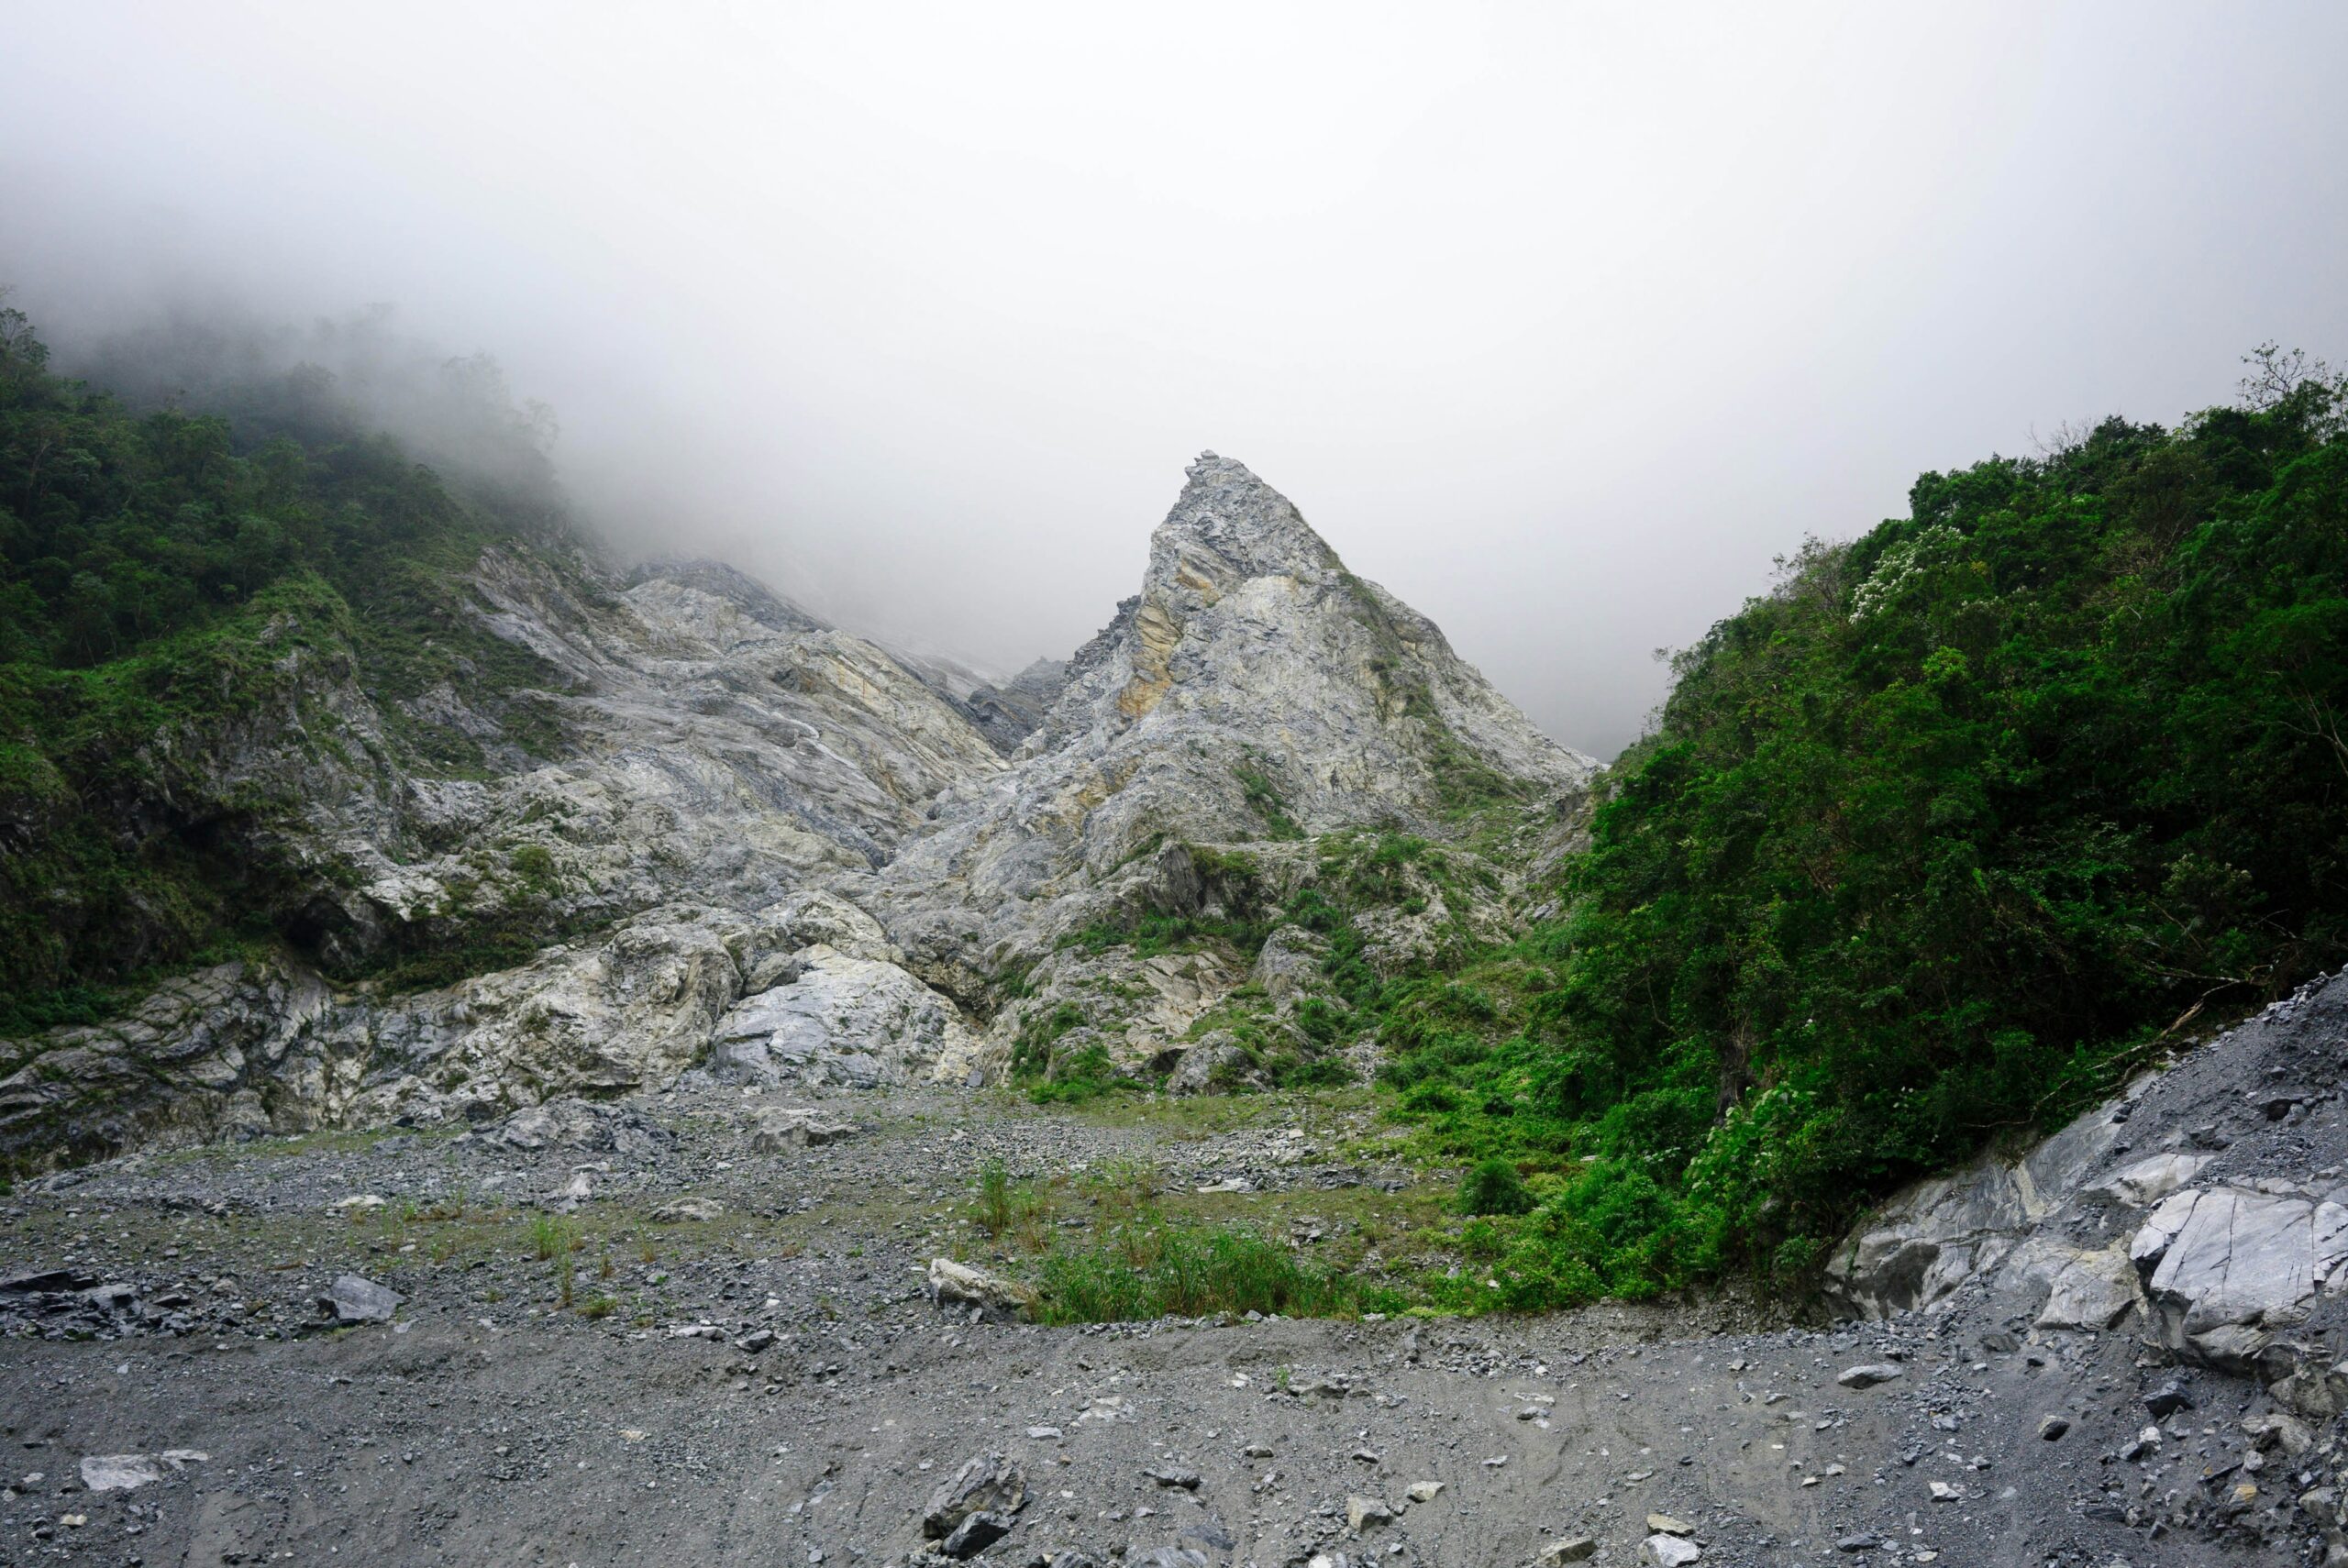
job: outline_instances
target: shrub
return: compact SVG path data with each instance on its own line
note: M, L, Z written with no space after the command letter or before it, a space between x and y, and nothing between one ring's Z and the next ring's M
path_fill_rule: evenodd
M1476 1163L1462 1179L1456 1206L1460 1213L1473 1216L1514 1215L1527 1213L1534 1208L1534 1198L1511 1161L1494 1154Z

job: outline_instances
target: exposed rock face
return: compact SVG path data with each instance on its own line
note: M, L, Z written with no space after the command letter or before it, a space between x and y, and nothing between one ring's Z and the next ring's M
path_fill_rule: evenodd
M518 742L512 715L443 686L398 701L363 691L349 667L288 644L284 701L206 734L181 769L224 799L246 790L292 803L250 830L271 865L303 867L290 914L318 969L289 955L175 979L117 1022L0 1044L0 1156L32 1164L135 1143L404 1118L493 1121L547 1099L614 1097L704 1070L726 1080L869 1086L921 1077L973 1082L1002 1068L1023 1039L1047 1056L1171 1075L1188 1090L1260 1081L1257 1057L1207 1015L1255 979L1265 1029L1303 1048L1297 1011L1313 993L1324 944L1295 925L1244 944L1190 939L1163 953L1067 935L1166 915L1209 927L1263 913L1314 875L1316 834L1372 827L1446 839L1494 801L1514 810L1577 797L1595 766L1542 737L1414 612L1349 572L1292 506L1238 463L1206 454L1154 538L1142 592L1066 665L1043 661L998 686L946 661L894 657L711 562L652 563L626 575L517 544L482 555L465 587L480 624L541 660L547 687L508 705L552 716L559 741ZM1506 927L1498 876L1479 873L1363 916L1363 949L1378 964L1425 955L1445 931ZM543 944L526 964L416 992L327 982L400 955L464 949L484 930ZM483 766L425 767L414 734L463 736ZM1560 811L1532 854L1553 855L1572 829ZM509 1136L563 1138L576 1130L506 1121Z
M1150 913L1229 913L1221 890L1194 875L1195 861L1159 846L1250 845L1369 824L1444 837L1463 812L1497 796L1527 802L1572 795L1586 787L1597 765L1548 741L1451 650L1436 627L1376 586L1353 576L1291 504L1240 464L1206 453L1191 467L1184 492L1155 535L1142 593L1070 661L1064 688L1006 774L950 787L931 808L936 824L875 878L870 902L920 974L957 997L985 997L1002 975L1025 968L1054 1001L1069 988L1059 940L1084 926ZM989 1036L990 1061L999 1063L1011 1046L1010 1026ZM1009 1021L1018 1026L1040 1010L1023 1006ZM1127 1059L1148 1054L1146 1040L1124 1048Z
M1848 1239L1827 1269L1828 1296L1856 1314L1879 1317L1914 1309L1943 1312L1977 1295L2043 1329L2131 1330L2176 1355L2229 1372L2261 1374L2285 1401L2326 1417L2348 1406L2348 1370L2332 1367L2348 1337L2348 1182L2339 1176L2348 1142L2338 1110L2338 1060L2348 1037L2348 974L2316 984L2084 1116L2031 1150L1992 1155L1899 1194Z

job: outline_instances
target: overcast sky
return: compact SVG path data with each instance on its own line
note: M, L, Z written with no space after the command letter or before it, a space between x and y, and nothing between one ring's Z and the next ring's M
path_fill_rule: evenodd
M66 335L192 286L296 317L392 301L409 329L503 359L518 392L555 404L571 487L627 537L720 553L847 625L1005 668L1071 649L1139 584L1147 537L1202 447L1240 458L1292 499L1353 567L1412 602L1560 740L1611 756L1663 692L1652 649L1688 643L1768 581L1772 556L1898 514L1916 472L2030 448L2032 434L2115 411L2160 421L2232 395L2239 355L2264 338L2348 359L2348 5L1412 6L639 5L12 5L0 27L0 281Z

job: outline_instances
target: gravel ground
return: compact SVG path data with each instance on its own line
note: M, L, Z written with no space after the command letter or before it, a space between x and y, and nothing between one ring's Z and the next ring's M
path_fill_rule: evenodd
M2338 1433L2315 1430L2298 1453L2242 1428L2269 1408L2256 1383L2176 1366L2128 1332L2046 1331L1973 1308L1842 1328L1762 1325L1731 1302L1600 1309L1536 1320L1182 1322L1080 1328L967 1322L926 1299L922 1271L936 1254L1017 1267L1023 1242L970 1225L970 1189L984 1161L1063 1187L1028 1246L1099 1223L1082 1173L1147 1160L1181 1213L1252 1219L1350 1264L1424 1266L1418 1232L1448 1188L1395 1158L1360 1097L1191 1102L1087 1115L926 1090L816 1099L705 1089L524 1118L460 1136L409 1130L132 1156L39 1184L0 1207L0 1561L127 1563L898 1563L925 1551L924 1512L974 1457L1016 1468L1026 1498L984 1560L1140 1564L1513 1565L1574 1559L1625 1564L1691 1543L1706 1563L2082 1564L2322 1560L2322 1542L2287 1498L2326 1479ZM399 1293L393 1320L317 1329L316 1299L352 1275ZM756 1132L787 1104L857 1129L834 1142L759 1152ZM570 1309L535 1238L558 1225L578 1235ZM87 1458L145 1455L146 1484L98 1491ZM2171 1383L2192 1403L2167 1410L2154 1452L2121 1457ZM719 1205L712 1219L653 1219L684 1198Z

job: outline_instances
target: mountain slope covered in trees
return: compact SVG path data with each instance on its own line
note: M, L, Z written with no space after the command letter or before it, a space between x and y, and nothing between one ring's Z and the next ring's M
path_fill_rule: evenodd
M1739 1266L1799 1279L1866 1201L2009 1129L2060 1120L2201 1018L2279 994L2348 954L2348 402L2342 381L2265 352L2240 405L2206 411L2174 430L2112 420L2044 459L1997 459L1916 481L1909 513L1844 546L1809 545L1777 586L1680 656L1660 723L1612 771L1587 855L1569 866L1565 914L1456 973L1391 988L1379 1003L1399 1104L1452 1150L1512 1158L1535 1180L1475 1234L1511 1301L1528 1306L1655 1290Z
M291 804L257 778L222 790L214 763L260 716L282 717L323 700L322 681L351 680L384 699L391 749L443 772L474 773L501 765L474 737L415 717L398 701L445 686L495 719L522 758L559 747L559 725L537 694L553 672L526 648L486 632L462 598L461 575L491 543L526 539L559 543L559 506L537 432L476 362L449 368L476 447L498 453L498 483L459 488L367 424L316 368L260 374L233 389L234 417L161 406L142 411L48 369L46 350L22 312L0 308L0 947L11 955L0 986L0 1032L94 1017L117 998L112 988L298 922L288 867L253 851L257 833Z

